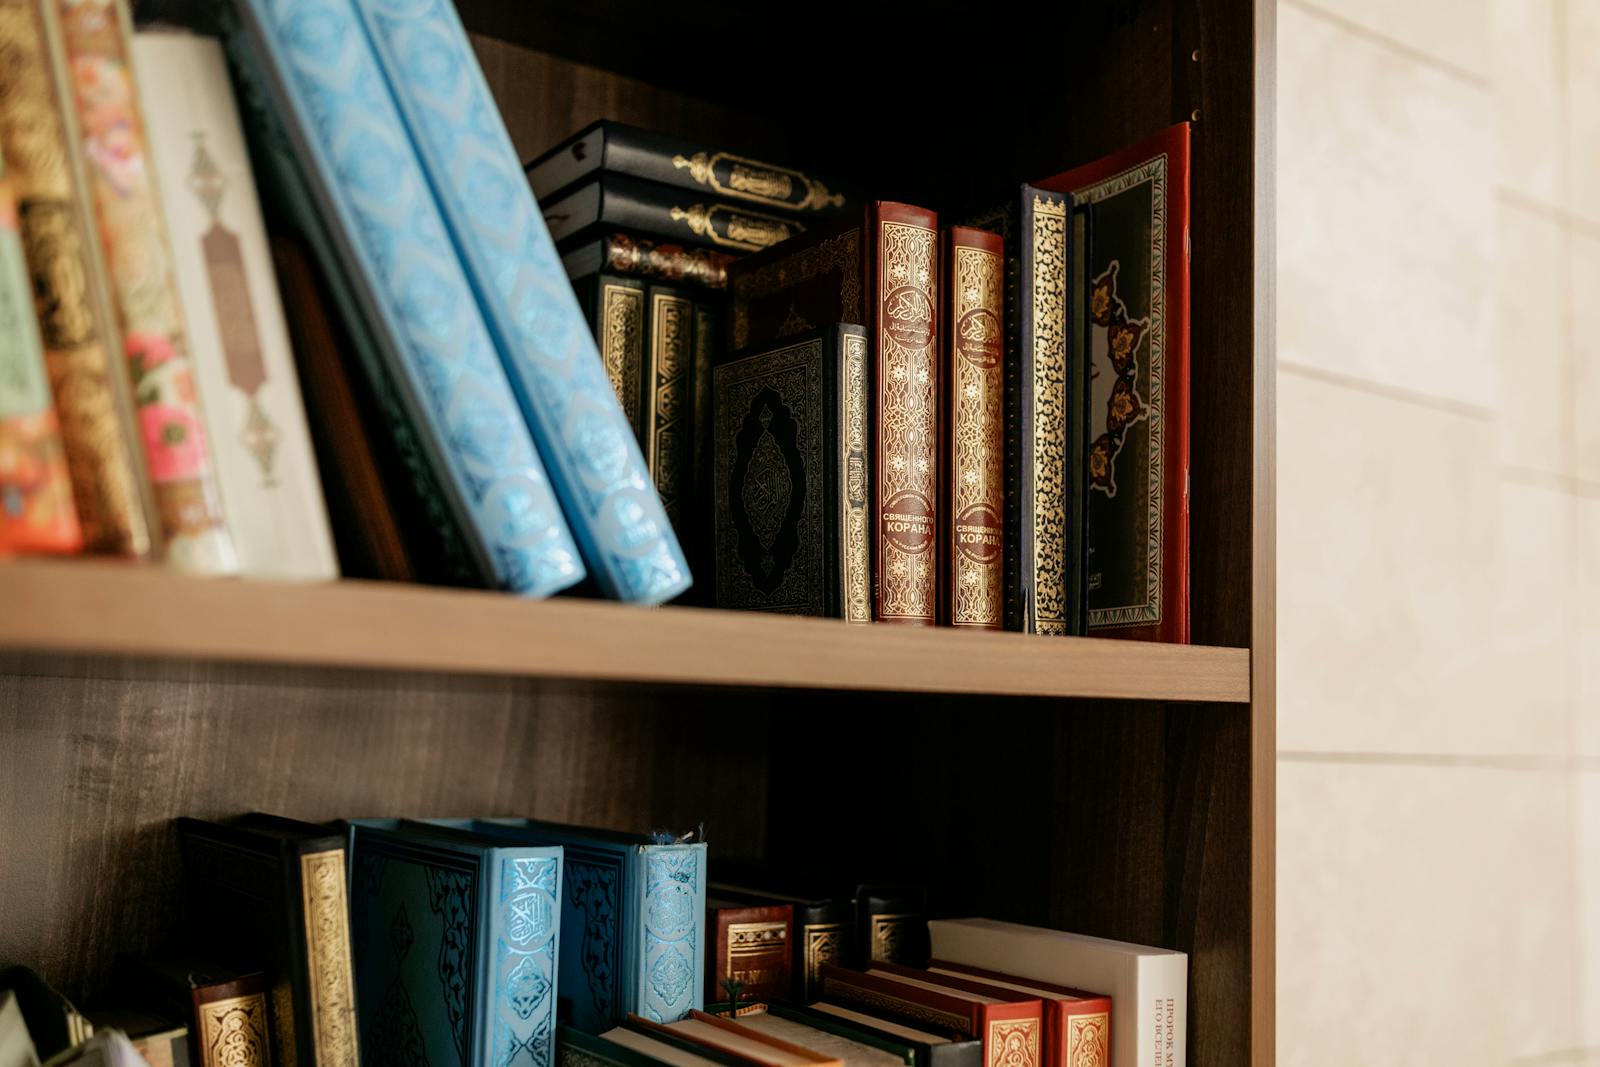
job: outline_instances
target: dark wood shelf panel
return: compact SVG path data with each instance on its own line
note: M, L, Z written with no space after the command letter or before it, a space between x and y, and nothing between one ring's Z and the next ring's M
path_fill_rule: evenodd
M202 661L575 679L608 682L1243 703L1250 699L1248 650L886 626L852 627L841 622L677 607L646 609L605 602L565 599L532 602L494 593L353 581L319 584L194 579L156 569L96 561L38 561L0 563L0 638L6 650Z

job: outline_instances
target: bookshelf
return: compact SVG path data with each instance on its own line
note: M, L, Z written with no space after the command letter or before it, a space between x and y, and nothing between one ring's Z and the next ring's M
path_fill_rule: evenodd
M152 569L88 562L0 562L0 961L30 962L74 996L100 990L116 953L154 947L180 923L171 817L265 808L296 816L518 814L632 828L706 824L714 852L832 877L926 882L940 913L979 913L1182 949L1190 954L1188 1061L1198 1067L1273 1063L1274 801L1272 202L1272 2L1244 0L1122 0L1102 4L1000 5L980 33L933 22L909 28L837 3L810 4L784 32L746 25L748 7L596 0L572 6L457 0L518 147L526 156L602 115L811 164L868 190L955 211L970 197L1101 154L1179 119L1195 117L1193 191L1192 582L1194 647L934 632L576 601L529 603L484 593L351 582L306 586L188 580ZM903 79L931 64L943 72L906 93Z

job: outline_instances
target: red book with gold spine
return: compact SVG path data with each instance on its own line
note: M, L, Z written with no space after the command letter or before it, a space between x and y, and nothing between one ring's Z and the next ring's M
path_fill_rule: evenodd
M822 997L826 1001L966 1035L982 1041L982 1067L1042 1067L1043 1009L1041 999L1003 990L981 993L942 984L936 975L891 964L873 963L867 971L854 971L828 964L822 967Z
M192 573L236 574L237 556L223 513L218 480L197 395L162 209L159 201L129 56L130 21L124 0L45 0L46 22L59 32L80 126L81 144L68 146L83 159L122 342L122 352L168 563Z
M738 997L742 1001L774 999L787 1000L793 996L791 957L794 934L794 908L790 905L759 905L714 898L708 901L707 933L714 949L714 959L706 965L707 1003L733 999L725 983L740 982Z
M765 344L838 322L866 326L871 346L872 384L872 480L874 621L917 625L935 623L938 592L936 519L939 459L938 380L939 244L935 212L882 200L729 265L729 350Z
M1110 1032L1112 1002L1111 997L1066 986L1016 977L1001 973L935 959L930 964L927 974L978 992L1002 991L1040 997L1044 1008L1045 1067L1112 1067Z
M943 331L942 443L939 515L940 623L956 627L999 630L1003 627L1004 593L1003 528L1004 492L1004 371L1002 360L1005 273L1003 237L987 230L958 226L946 230L944 255L945 283L941 324Z

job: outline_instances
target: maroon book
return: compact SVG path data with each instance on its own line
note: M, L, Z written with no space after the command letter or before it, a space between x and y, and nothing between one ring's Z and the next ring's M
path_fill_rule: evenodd
M874 621L932 626L937 609L937 512L939 459L938 385L940 373L938 321L941 282L937 217L932 211L892 202L876 202L729 266L729 350L740 350L840 322L865 326L872 344L872 480Z
M708 903L708 932L715 953L712 965L706 968L707 1003L732 999L726 983L734 981L740 982L739 1001L776 999L789 1000L793 995L792 960L793 930L793 907L789 905L755 906L712 898Z
M1087 627L1093 635L1185 643L1189 642L1189 126L1181 123L1123 151L1034 184L1048 190L1073 194L1075 212L1087 213L1087 255L1072 281L1086 302L1088 383L1087 504L1088 560L1086 570Z

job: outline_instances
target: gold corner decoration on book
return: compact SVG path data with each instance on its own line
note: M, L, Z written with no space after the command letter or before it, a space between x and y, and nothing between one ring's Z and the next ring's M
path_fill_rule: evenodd
M845 954L849 929L846 923L818 923L804 925L801 930L803 941L803 967L801 980L802 1000L807 1003L821 995L821 969L824 964L838 964L842 962Z
M1063 1067L1103 1067L1111 1062L1109 1015L1104 1012L1090 1015L1074 1016L1068 1018L1066 1041L1066 1061Z
M700 150L691 156L675 155L671 161L677 170L686 170L697 184L705 185L723 195L745 199L768 206L792 210L821 210L844 205L844 196L830 191L824 183L793 169L760 162L723 152L708 153Z
M267 995L258 992L197 1005L196 1012L199 1031L194 1058L199 1067L272 1067Z
M1041 1022L1037 1017L1029 1019L993 1020L989 1021L987 1038L984 1044L986 1054L984 1067L1040 1067Z
M50 384L57 411L86 551L138 558L153 552L149 500L134 435L130 401L116 357L117 333L87 211L83 176L67 146L77 137L65 84L65 63L46 32L44 0L0 0L0 48L7 58L0 65L0 146L18 202L20 231L32 284Z
M871 622L871 546L870 481L868 467L868 345L865 333L847 333L843 338L844 449L842 558L845 622L865 625Z
M345 876L345 854L342 848L305 854L301 858L302 887L313 1032L318 1067L358 1067L353 972Z

